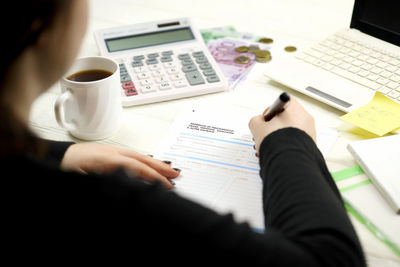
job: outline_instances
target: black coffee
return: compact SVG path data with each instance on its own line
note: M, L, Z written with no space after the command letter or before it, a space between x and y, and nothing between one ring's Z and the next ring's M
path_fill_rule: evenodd
M66 78L71 81L82 82L88 82L100 80L108 77L112 75L113 73L108 71L102 70L95 69L91 70L87 70L78 72L71 75Z

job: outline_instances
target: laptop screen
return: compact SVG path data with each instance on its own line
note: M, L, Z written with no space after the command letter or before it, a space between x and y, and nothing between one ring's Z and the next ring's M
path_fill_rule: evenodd
M399 12L400 8L400 1L396 0L355 0L355 3L350 27L355 28L365 33L396 45L400 46L400 16Z

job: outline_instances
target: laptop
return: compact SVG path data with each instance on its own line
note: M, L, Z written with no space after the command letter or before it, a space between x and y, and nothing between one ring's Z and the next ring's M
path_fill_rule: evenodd
M312 45L303 51L299 51L291 57L281 58L272 61L266 65L265 75L278 82L343 111L349 112L366 104L371 100L376 92L380 92L400 104L400 17L399 13L400 7L399 1L391 0L355 0L350 28L340 30L321 41Z

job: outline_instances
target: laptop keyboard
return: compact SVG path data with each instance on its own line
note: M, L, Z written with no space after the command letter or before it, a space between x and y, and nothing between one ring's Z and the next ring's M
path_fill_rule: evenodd
M400 101L400 55L389 54L381 49L372 46L354 39L344 32L340 32L311 47L303 52L295 56L299 59L322 69L326 70L379 92L395 100Z

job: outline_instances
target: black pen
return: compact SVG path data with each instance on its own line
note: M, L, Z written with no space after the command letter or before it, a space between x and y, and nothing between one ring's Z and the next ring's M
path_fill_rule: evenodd
M263 114L265 121L269 121L276 115L280 113L285 110L284 109L285 105L289 102L290 98L290 96L288 93L284 92L277 98L277 99L270 107L267 112L264 113L266 114Z

